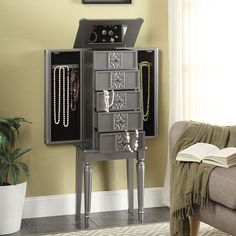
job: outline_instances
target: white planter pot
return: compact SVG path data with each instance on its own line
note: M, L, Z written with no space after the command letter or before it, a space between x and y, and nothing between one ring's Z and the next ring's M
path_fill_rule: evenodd
M22 217L24 203L27 183L26 182L24 183L15 185L5 186L0 186L0 235L13 233L18 231L20 230Z

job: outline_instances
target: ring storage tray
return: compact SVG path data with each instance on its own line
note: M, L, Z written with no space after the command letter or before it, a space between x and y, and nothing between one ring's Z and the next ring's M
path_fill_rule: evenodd
M143 22L143 18L137 18L135 19L121 19L111 20L113 19L105 20L99 20L81 19L79 22L79 26L74 44L74 48L92 48L97 49L125 47L133 47L135 43L140 29Z

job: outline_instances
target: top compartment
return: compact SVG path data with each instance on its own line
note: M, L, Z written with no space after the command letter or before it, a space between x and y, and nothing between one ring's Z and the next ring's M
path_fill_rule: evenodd
M99 49L103 48L112 49L119 47L133 47L137 38L140 28L143 22L143 18L137 18L135 19L118 19L114 20L110 19L101 19L97 20L81 19L79 22L79 26L74 44L74 48L88 48Z

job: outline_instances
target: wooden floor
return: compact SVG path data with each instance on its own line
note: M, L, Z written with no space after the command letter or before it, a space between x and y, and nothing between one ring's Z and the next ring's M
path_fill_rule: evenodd
M84 216L78 217L74 215L59 216L28 219L23 220L22 224L21 231L9 235L14 236L25 236L49 233L68 232L77 231L87 229L94 229L110 227L119 226L126 226L134 224L139 224L138 219L138 214L136 209L133 213L130 213L126 210L124 211L105 212L99 213L92 213L89 226L86 226L85 223ZM162 207L160 208L149 208L145 209L144 214L144 219L143 223L147 223L164 222L169 221L169 207Z

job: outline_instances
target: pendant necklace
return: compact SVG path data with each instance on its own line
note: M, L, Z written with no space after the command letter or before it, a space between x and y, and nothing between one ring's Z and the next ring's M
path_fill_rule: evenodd
M150 112L150 96L151 90L150 92L151 80L151 67L149 62L147 61L141 61L139 65L140 77L141 95L141 102L142 102L141 106L144 113L144 115L143 119L145 122L148 121L149 116ZM148 84L147 87L147 93L146 106L146 110L145 112L144 105L144 97L143 74L143 68L146 67L147 67L147 74L148 72L147 79Z
M72 111L76 111L77 109L77 105L79 98L80 81L79 80L78 71L73 69L71 70L70 79L70 107Z

